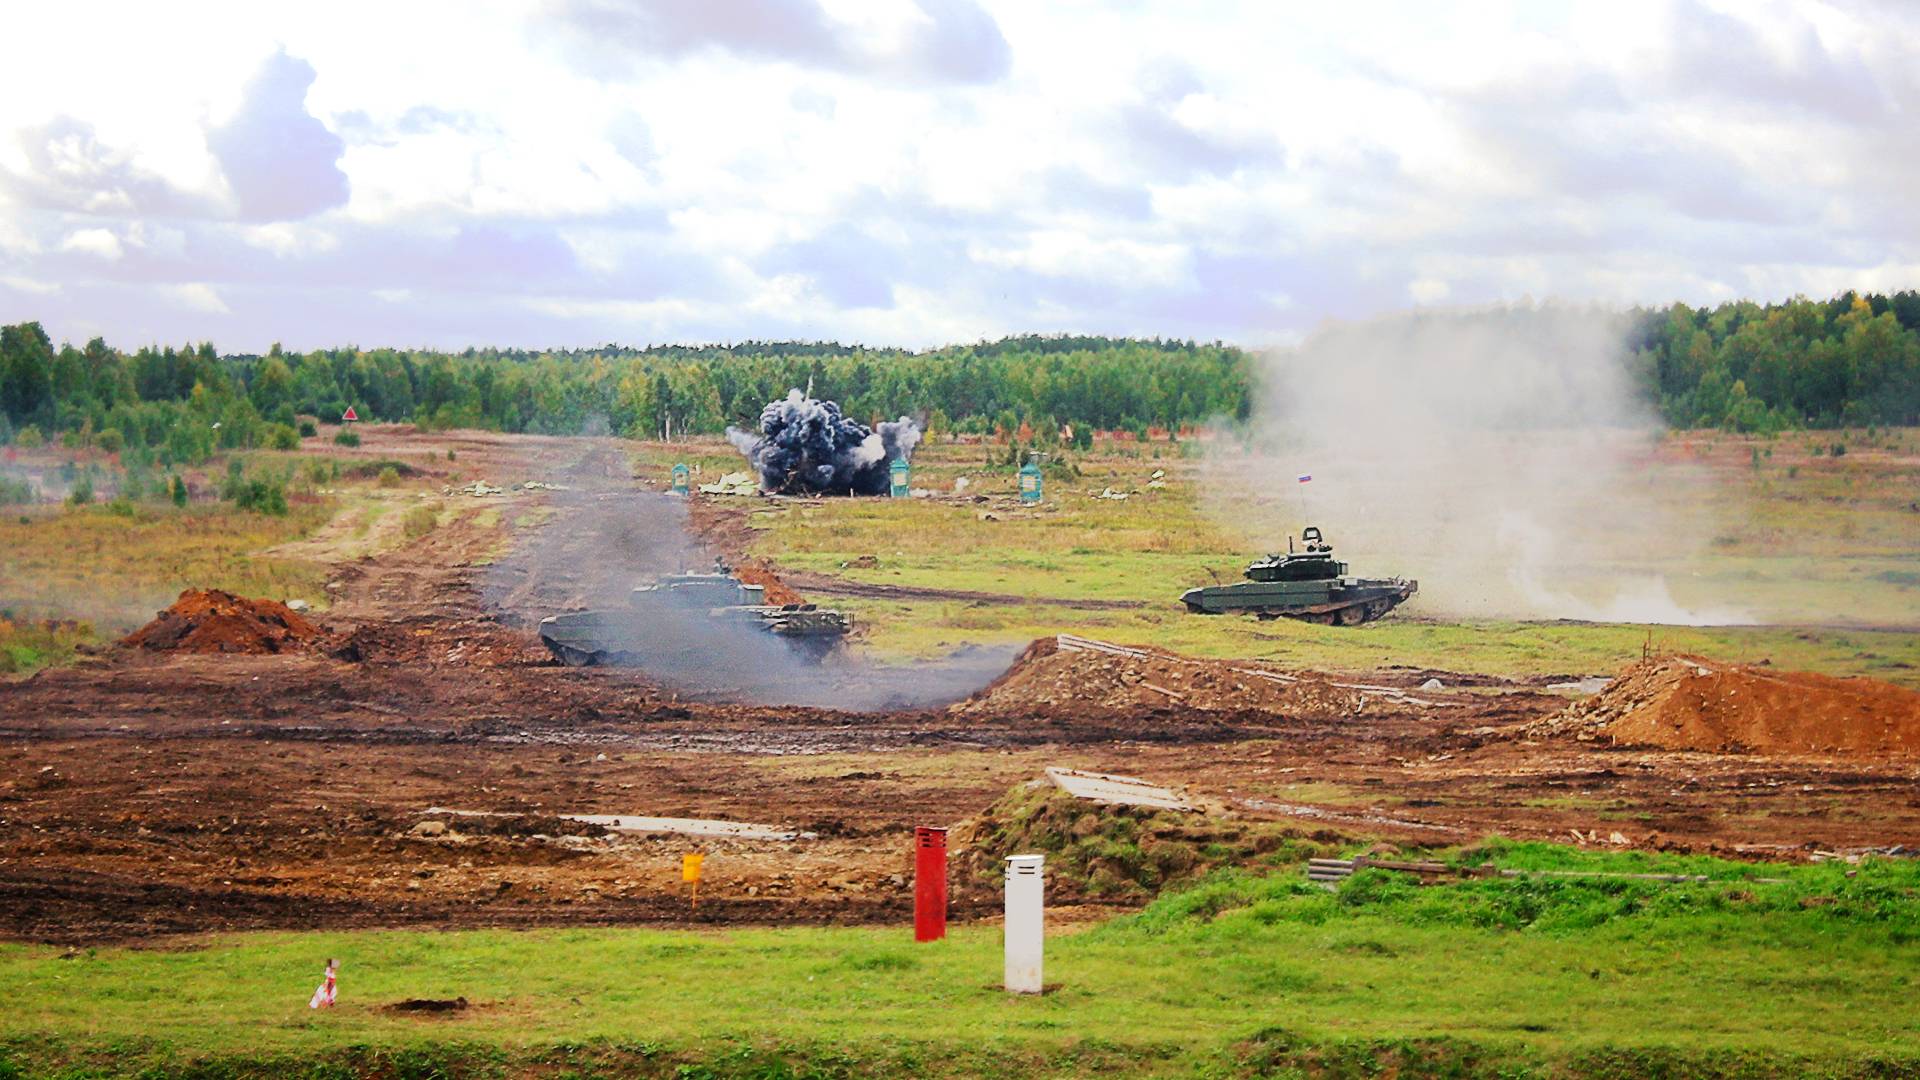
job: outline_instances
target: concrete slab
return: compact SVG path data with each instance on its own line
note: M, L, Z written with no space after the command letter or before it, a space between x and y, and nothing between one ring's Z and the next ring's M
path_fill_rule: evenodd
M709 819L687 819L624 815L590 815L570 814L560 816L567 820L597 825L618 833L668 834L736 839L786 841L815 838L816 834L764 825Z
M1156 785L1140 778L1088 772L1058 767L1048 767L1045 774L1058 788L1077 798L1112 805L1141 806L1187 812L1199 809L1168 788Z

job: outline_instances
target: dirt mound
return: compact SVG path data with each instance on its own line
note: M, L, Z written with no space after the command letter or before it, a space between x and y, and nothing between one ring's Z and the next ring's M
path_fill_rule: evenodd
M1525 729L1528 735L1572 735L1580 740L1715 752L1791 753L1816 752L1903 754L1920 753L1920 693L1868 678L1844 678L1723 663L1685 654L1646 659L1627 669L1599 693Z
M1352 716L1362 711L1368 699L1362 691L1334 683L1315 674L1289 674L1267 670L1247 663L1203 660L1160 651L1116 646L1066 636L1040 639L1031 644L1002 676L975 695L951 707L961 716L1004 715L1017 712L1038 715L1077 715L1093 710L1172 708L1227 712L1255 711L1302 717Z
M766 603L772 605L802 604L806 602L803 596L787 585L769 568L763 565L748 563L739 566L732 571L743 584L763 586Z
M295 650L320 637L322 629L278 601L245 599L219 590L187 590L155 619L122 639L122 645L160 651L177 651L199 653L272 654Z

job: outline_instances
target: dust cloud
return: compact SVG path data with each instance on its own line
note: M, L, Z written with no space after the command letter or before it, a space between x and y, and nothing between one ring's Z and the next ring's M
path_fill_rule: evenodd
M1751 621L1751 616L1709 595L1676 599L1674 586L1713 533L1696 497L1702 485L1675 465L1649 468L1662 426L1636 388L1622 315L1590 307L1525 306L1415 313L1325 327L1297 348L1269 353L1260 365L1250 438L1243 453L1221 451L1211 457L1215 507L1224 519L1244 523L1251 500L1267 546L1284 548L1284 534L1318 524L1357 575L1419 577L1415 609L1437 614L1700 625Z

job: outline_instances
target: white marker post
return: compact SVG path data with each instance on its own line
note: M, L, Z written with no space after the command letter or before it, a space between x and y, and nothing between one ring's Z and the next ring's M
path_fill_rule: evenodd
M1006 858L1005 897L1005 962L1004 987L1010 993L1039 994L1043 989L1044 901L1042 855L1017 855Z

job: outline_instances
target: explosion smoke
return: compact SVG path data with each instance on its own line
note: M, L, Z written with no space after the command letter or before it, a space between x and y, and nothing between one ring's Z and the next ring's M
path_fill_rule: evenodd
M746 456L760 477L761 488L765 492L882 495L889 491L889 469L894 460L908 460L921 437L920 427L907 416L872 428L844 416L836 402L816 400L793 388L784 399L769 403L762 411L758 433L729 427L727 438Z
M1709 606L1680 601L1667 586L1686 577L1712 530L1697 496L1699 481L1674 465L1648 469L1662 428L1634 381L1621 315L1597 309L1526 305L1405 315L1324 327L1300 346L1265 357L1254 413L1255 457L1214 462L1231 503L1218 508L1222 517L1245 523L1249 501L1270 503L1273 524L1320 525L1357 570L1418 577L1420 607L1445 613L1686 624L1735 622L1751 618L1714 598ZM1282 482L1311 472L1310 486Z

